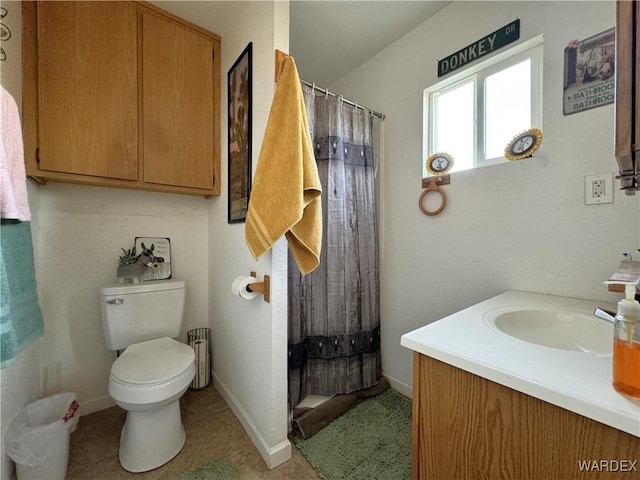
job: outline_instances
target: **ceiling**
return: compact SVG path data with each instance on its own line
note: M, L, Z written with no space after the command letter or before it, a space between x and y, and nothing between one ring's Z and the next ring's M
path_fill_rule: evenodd
M289 53L295 58L300 78L326 88L359 66L451 3L450 1L388 0L326 0L322 1L310 0L290 0L290 20Z

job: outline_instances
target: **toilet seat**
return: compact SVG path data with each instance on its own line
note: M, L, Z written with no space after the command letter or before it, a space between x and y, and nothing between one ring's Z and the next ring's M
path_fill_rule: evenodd
M169 381L183 373L194 360L195 356L193 349L187 345L167 337L142 342L129 346L114 363L111 370L112 375L120 382L138 385L152 385Z
M109 394L117 401L136 404L150 403L161 401L178 393L190 383L195 373L195 354L191 347L170 338L166 337L130 345L112 365L109 383Z

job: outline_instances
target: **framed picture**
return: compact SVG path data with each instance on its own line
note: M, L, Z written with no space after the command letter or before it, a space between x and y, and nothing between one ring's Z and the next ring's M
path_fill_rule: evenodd
M251 153L252 97L252 44L250 42L228 72L228 217L228 223L245 222L251 187L251 176L252 172Z
M139 260L147 267L142 278L143 281L167 279L172 277L171 268L171 256L170 239L163 237L135 237L135 249L140 255Z
M577 40L571 41L564 51L564 86L563 115L568 115L609 104L614 102L615 94L615 27L583 40Z

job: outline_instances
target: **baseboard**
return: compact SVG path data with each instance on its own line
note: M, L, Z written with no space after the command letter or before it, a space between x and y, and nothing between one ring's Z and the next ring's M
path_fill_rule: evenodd
M227 403L240 422L264 460L269 469L274 468L290 459L292 455L292 447L289 439L273 447L268 445L254 424L252 419L241 404L229 389L217 376L214 371L213 376L214 386Z
M81 415L86 415L97 412L116 405L114 400L108 395L103 397L98 398L87 401L80 402L80 411Z
M392 389L404 395L409 398L412 398L413 389L412 386L398 380L388 375L383 373L383 375L389 382Z
M287 440L270 449L269 457L271 462L266 464L272 469L291 459L292 455L292 446L290 441Z
M268 445L254 424L252 419L248 413L226 385L213 373L213 380L214 386L224 399L240 422L270 470L274 468L290 459L292 454L292 447L289 439L273 447ZM408 397L412 398L413 391L412 386L383 373L383 376L388 379L391 388Z

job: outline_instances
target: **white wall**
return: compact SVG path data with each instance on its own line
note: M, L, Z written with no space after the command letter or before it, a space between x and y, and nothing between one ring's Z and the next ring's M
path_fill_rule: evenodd
M2 432L20 408L39 397L58 389L77 393L83 415L112 405L107 390L108 373L116 355L104 346L99 314L98 287L114 280L120 248L131 248L135 236L162 236L171 238L173 276L187 279L187 297L182 339L190 328L210 326L214 332L214 372L217 382L270 466L274 466L290 457L290 445L287 439L286 382L286 284L283 248L274 255L274 270L270 253L257 264L250 256L244 242L244 225L227 225L226 181L222 196L211 200L190 196L51 183L41 187L29 186L38 291L45 321L45 336L20 355L14 365L0 371L2 392ZM179 1L153 3L222 36L222 128L223 178L226 178L226 72L249 41L254 41L254 166L265 127L274 87L274 48L288 49L288 2L255 2ZM230 293L231 278L251 270L273 275L277 292L271 306L263 302L243 303ZM12 24L13 38L2 46L17 49L2 66L2 82L20 102L21 64L20 60L21 20ZM12 16L21 19L20 2L3 2ZM13 466L3 454L1 478L10 478ZM57 368L61 371L61 383L57 385Z
M287 438L287 305L286 246L281 242L275 249L256 262L247 249L244 237L244 223L227 224L227 72L249 42L253 42L252 165L255 170L274 91L275 49L288 51L289 1L178 2L156 2L160 7L222 35L222 88L221 111L222 175L223 181L221 198L208 203L209 236L211 247L208 253L210 317L213 339L213 361L214 381L269 466L274 467L291 457L291 445ZM253 270L261 280L265 274L272 276L272 303L266 304L261 297L249 302L231 294L231 283L237 275L247 275Z
M40 355L38 345L40 341L28 347L17 356L11 366L0 369L0 433L4 439L4 434L11 420L21 408L39 397L40 382L39 365ZM2 19L2 23L8 27L12 35L10 39L1 43L6 55L6 59L0 66L0 80L4 88L15 98L19 108L21 108L21 47L22 17L19 1L1 1L1 6L7 9L7 16ZM14 470L14 464L3 451L0 457L0 478L5 479L13 478ZM29 186L30 204L33 205L33 187Z
M632 197L615 190L613 204L584 206L584 175L614 172L617 166L613 155L613 105L609 105L569 116L562 115L563 51L569 41L589 37L615 26L615 2L522 2L456 2L332 86L331 90L385 113L384 163L381 170L382 236L381 279L383 371L401 391L410 392L412 375L411 352L400 346L400 335L509 289L515 289L616 302L621 296L608 292L602 283L616 269L622 252L634 252L640 245L640 194ZM437 61L517 18L521 20L521 42L544 33L544 139L540 158L452 174L451 185L444 187L448 200L445 211L437 217L426 217L418 211L422 155L422 90L437 81Z
M55 375L58 362L62 372L62 389L75 392L86 414L114 404L106 391L109 372L116 355L105 347L100 316L99 285L115 282L118 258L122 248L132 248L136 236L169 237L171 241L172 276L187 280L185 315L182 327L182 340L186 339L185 332L191 328L204 327L208 325L208 269L206 258L209 247L207 223L207 200L198 197L52 183L38 188L37 203L36 270L45 324L45 335L40 345L41 367L47 370L49 390L56 390Z

